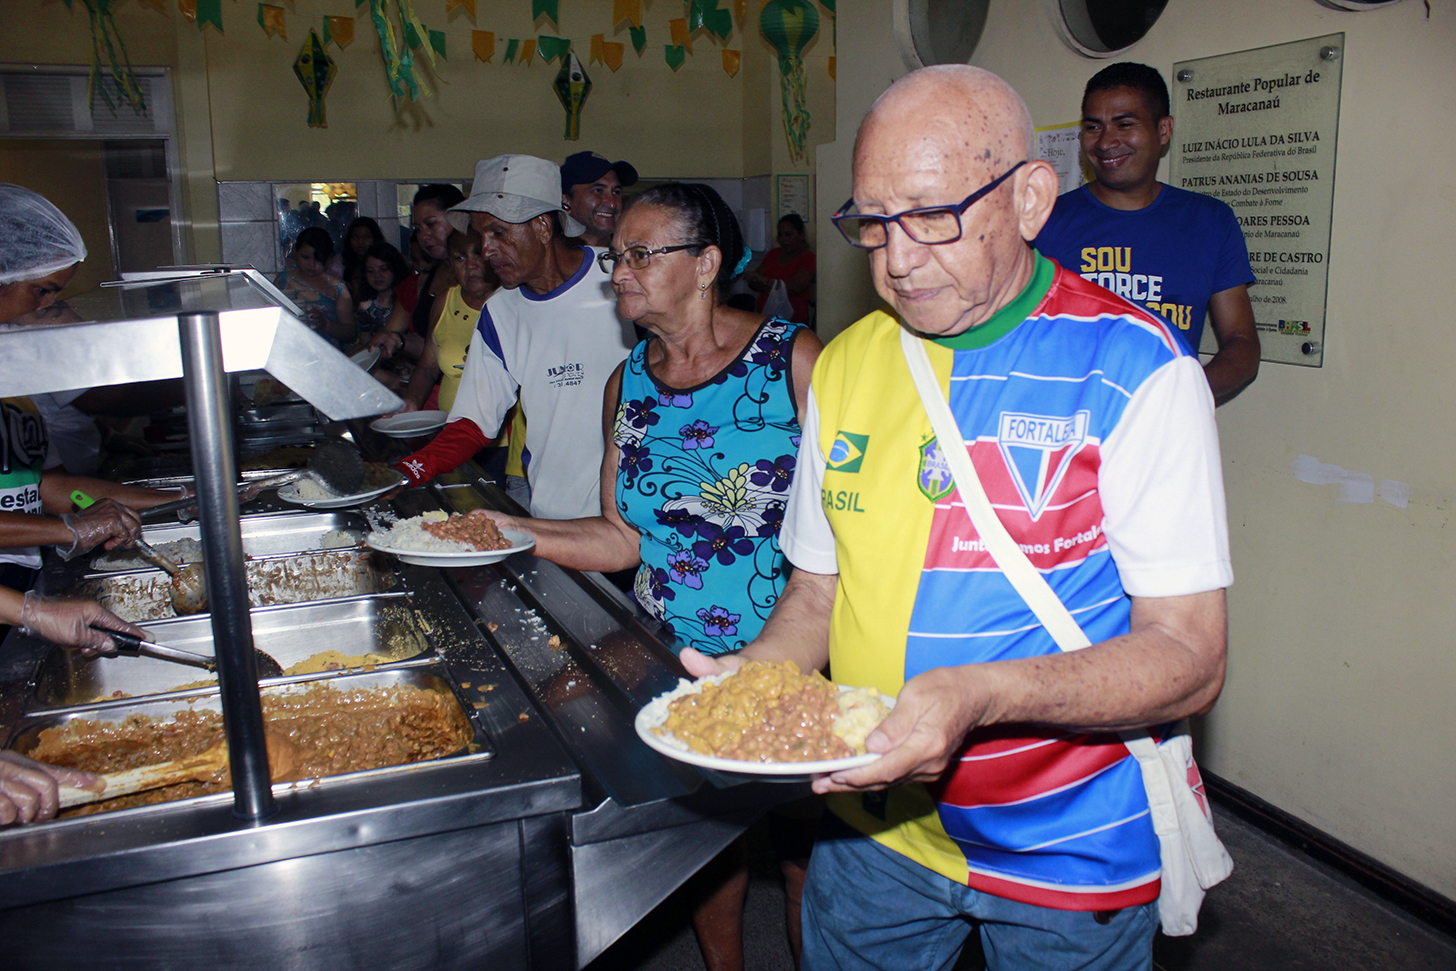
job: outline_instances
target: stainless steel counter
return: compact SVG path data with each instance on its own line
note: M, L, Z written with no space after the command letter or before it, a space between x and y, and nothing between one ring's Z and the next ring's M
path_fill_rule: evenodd
M225 374L261 367L302 395L319 414L349 421L348 433L371 458L392 461L421 443L381 438L360 418L399 406L397 399L317 338L261 283L224 274L102 294L91 322L0 334L0 387L7 395L56 390L67 380L93 386L186 374L191 448L146 463L145 477L174 483L197 465L214 640L220 664L222 712L234 767L234 792L0 831L0 944L4 968L167 969L284 967L294 969L582 968L772 805L807 794L807 784L724 778L656 755L632 731L635 712L683 673L651 622L605 580L519 554L495 566L442 570L400 566L381 596L416 620L428 647L399 665L425 664L461 705L481 743L455 757L297 784L269 784L258 699L251 673L253 644L291 649L309 623L345 654L374 643L370 625L331 601L330 622L300 620L303 608L248 607L244 554L249 538L306 532L305 516L269 497L243 511L268 510L271 518L240 520L232 488L249 435L268 446L341 432L309 422L307 408L253 409L228 431ZM157 683L118 667L88 681L50 647L12 631L0 648L0 742L14 743L39 712L55 718L127 702L88 701L116 684ZM470 465L393 501L401 516L433 509L512 508L509 500ZM85 578L85 565L51 561L39 581L43 592L72 592ZM202 640L182 620L158 625ZM186 697L220 697L202 687Z
M280 812L260 823L238 821L226 794L0 832L0 933L24 967L144 968L281 965L302 968L580 968L607 947L771 805L806 793L807 785L730 780L665 759L640 742L631 726L635 711L683 673L644 615L605 580L519 554L496 566L441 570L402 566L391 603L407 604L496 754L490 759L434 762L305 787L273 786ZM56 652L13 632L0 650L0 722L6 738L27 712L58 710ZM394 503L399 515L510 504L468 465L436 485L403 493ZM316 513L245 516L242 535L273 553L290 545L286 536L320 527ZM254 639L266 650L290 623L286 610L354 616L369 597L318 605L253 609ZM51 590L69 588L89 574L84 564L48 563L40 583ZM182 633L207 627L199 620L168 620L154 626ZM185 527L160 527L158 533L185 535Z

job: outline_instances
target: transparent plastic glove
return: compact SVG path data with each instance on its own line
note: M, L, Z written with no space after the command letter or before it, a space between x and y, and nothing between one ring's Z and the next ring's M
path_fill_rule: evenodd
M247 484L238 491L238 501L240 505L245 504L254 499L264 491L261 485L255 481Z
M67 560L90 551L101 544L108 549L133 543L141 534L141 521L135 511L111 499L103 499L81 513L63 514L60 518L74 536L74 543L68 548L56 547L58 553Z
M198 503L194 501L178 509L176 515L177 520L184 525L198 519ZM193 488L184 484L180 488L179 500L196 499L196 494Z
M104 784L99 777L82 771L43 764L26 758L12 751L0 751L0 825L22 824L52 818L58 809L58 783L100 792Z
M123 620L91 600L42 597L33 590L25 593L21 613L21 624L25 633L68 647L80 648L83 655L116 654L116 646L110 637L90 628L92 624L145 638L149 636L146 631Z

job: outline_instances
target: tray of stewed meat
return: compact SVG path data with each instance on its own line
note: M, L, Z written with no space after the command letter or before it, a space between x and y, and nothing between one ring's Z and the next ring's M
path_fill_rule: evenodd
M423 566L446 567L476 566L497 562L515 553L530 549L535 545L535 539L526 533L501 528L482 510L474 510L468 513L448 515L438 511L397 521L388 528L370 533L365 539L367 545L378 551L394 555L403 562Z
M869 764L880 757L865 750L865 740L892 708L895 700L871 687L857 688L834 684L816 671L805 676L793 662L748 661L734 672L679 683L678 687L655 698L638 713L634 727L643 741L661 754L700 767L726 772L758 775L801 776L845 770Z

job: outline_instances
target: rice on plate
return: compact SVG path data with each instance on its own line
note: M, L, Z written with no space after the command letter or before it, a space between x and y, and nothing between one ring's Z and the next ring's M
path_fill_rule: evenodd
M450 517L444 511L431 511L421 515L398 521L387 528L371 533L369 539L374 546L394 549L449 553L454 552L475 552L476 548L468 544L439 538L424 529L425 522L444 522Z

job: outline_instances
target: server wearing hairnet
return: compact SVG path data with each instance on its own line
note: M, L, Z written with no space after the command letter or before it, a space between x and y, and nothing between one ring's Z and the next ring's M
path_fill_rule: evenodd
M28 398L4 398L7 389L0 387L0 584L18 591L27 591L41 562L39 546L51 545L66 559L103 545L107 548L132 544L141 533L137 511L177 497L176 493L137 488L64 473L37 409ZM38 193L13 184L0 183L0 321L10 321L52 304L88 253L76 227L60 210ZM43 615L80 608L38 598L32 592L23 605L27 616L20 617L20 600L0 602L0 624L21 620L33 631L70 643L58 633L75 625L46 625ZM78 489L100 500L83 512L73 510L69 495ZM109 638L90 646L110 649ZM52 366L63 369L67 362L57 359ZM93 604L83 608L92 612L101 610Z

